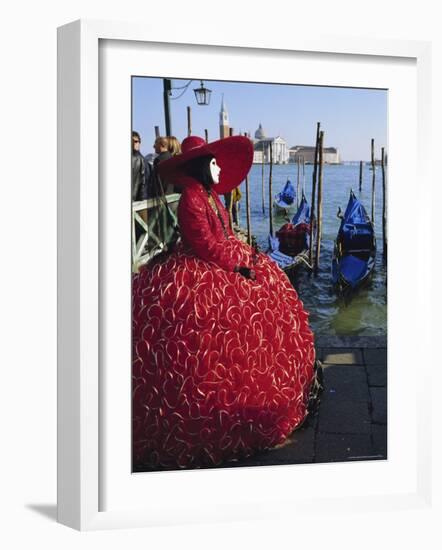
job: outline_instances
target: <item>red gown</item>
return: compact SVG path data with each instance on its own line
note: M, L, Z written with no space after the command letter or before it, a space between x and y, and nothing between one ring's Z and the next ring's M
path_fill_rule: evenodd
M135 470L218 465L228 460L244 457L281 443L305 418L315 356L312 332L308 324L308 315L286 275L264 254L255 255L252 249L235 238L229 227L228 215L215 192L213 197L224 220L225 230L205 189L197 182L184 188L177 210L183 244L167 257L146 266L133 279L133 460ZM250 280L233 271L236 265L254 267L256 280Z

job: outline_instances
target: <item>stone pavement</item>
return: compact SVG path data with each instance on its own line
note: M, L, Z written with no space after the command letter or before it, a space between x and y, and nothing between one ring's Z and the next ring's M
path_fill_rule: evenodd
M318 411L314 417L310 418L279 447L259 454L251 458L232 463L225 466L244 466L336 462L387 458L387 356L385 339L357 339L347 338L343 340L330 338L317 341L317 357L323 363L324 387Z

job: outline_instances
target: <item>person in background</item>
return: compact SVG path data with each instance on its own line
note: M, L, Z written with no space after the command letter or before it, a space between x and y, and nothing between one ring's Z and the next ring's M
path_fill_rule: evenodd
M181 154L181 145L178 139L174 136L168 136L168 142L169 144L168 149L172 156L177 156L175 155ZM181 193L181 189L177 186L173 186L173 192L176 193Z
M145 165L144 158L140 151L141 145L141 138L139 133L135 131L132 131L132 201L138 201L143 199L146 192L145 185Z
M238 212L242 195L240 190L238 186L232 190L232 223L238 226L239 224L238 216Z
M157 156L154 160L154 168L161 162L168 159L172 156L169 150L169 141L167 137L160 136L156 138L153 146Z
M167 137L160 136L156 138L153 146L157 156L155 158L153 162L153 172L150 180L148 192L148 197L157 197L163 194L168 194L173 193L173 185L168 184L164 186L158 174L158 165L162 162L171 158L172 154L169 150L169 141Z
M154 177L154 170L153 165L152 154L148 154L144 156L145 174L145 178L143 200L150 198L153 196L151 192L153 185L152 181Z
M242 196L239 188L234 188L231 192L224 194L224 200L225 206L227 210L231 216L231 223L233 227L233 224L238 225L238 212L239 202Z
M168 136L168 151L170 152L171 156L174 156L181 153L181 146L179 140L174 136Z

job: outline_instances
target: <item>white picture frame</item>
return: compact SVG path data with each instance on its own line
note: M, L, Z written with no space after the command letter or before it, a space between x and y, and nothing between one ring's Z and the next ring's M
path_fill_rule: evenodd
M100 115L104 110L100 97L100 63L116 62L101 55L100 48L104 41L125 44L127 48L165 45L179 62L195 47L203 57L216 49L227 53L232 64L245 52L255 55L288 55L295 52L326 62L333 59L352 59L361 64L372 59L393 63L407 60L415 66L417 128L413 127L413 157L419 161L421 181L428 181L431 105L428 99L429 90L431 45L425 42L370 40L347 37L322 37L313 39L299 35L265 44L248 36L233 40L204 38L190 44L185 32L165 44L161 31L149 33L140 25L94 21L78 21L60 28L58 36L58 398L58 522L82 530L142 526L279 516L289 509L291 513L316 513L331 506L343 513L356 509L368 512L381 509L418 508L429 506L431 497L430 434L426 420L430 415L430 403L425 388L429 386L430 361L422 361L419 379L404 381L404 394L416 397L416 407L412 406L409 419L413 432L412 457L394 489L352 494L351 485L346 492L333 496L333 486L328 492L312 491L311 498L291 496L272 488L295 474L285 467L266 468L265 479L261 468L243 470L186 472L155 474L146 480L155 496L164 485L166 496L174 489L184 491L197 487L202 491L213 483L229 486L245 483L252 487L262 482L261 495L238 496L227 510L223 498L207 507L207 499L191 502L185 507L178 497L174 507L148 496L144 506L129 504L129 493L118 503L118 492L109 508L104 504L102 486L124 462L118 461L103 466L104 454L109 448L103 440L103 415L110 414L105 402L119 384L104 388L102 384L104 354L101 344L109 291L103 283L102 219L106 217L112 201L103 201L100 183ZM424 260L416 275L421 283L410 307L411 318L420 306L420 323L416 347L408 353L399 351L392 359L410 364L417 358L427 357L431 333L430 273L422 267L432 244L428 239L417 253ZM350 468L356 478L364 476L362 466L354 464L314 465L316 476L334 476L338 484ZM401 174L397 157L390 152L390 181L392 185ZM431 224L429 217L422 217L416 241ZM389 326L389 346L399 342L400 334ZM393 395L393 412L405 404L400 395ZM391 474L379 463L371 466L372 471L384 475ZM430 195L429 186L422 186L418 192L424 201ZM389 299L398 304L398 292L390 292ZM221 80L223 70L218 67L213 74ZM346 85L354 85L354 77L349 74ZM125 419L129 413L125 405L120 416ZM132 476L131 485L142 483L136 476ZM389 467L399 458L393 454Z

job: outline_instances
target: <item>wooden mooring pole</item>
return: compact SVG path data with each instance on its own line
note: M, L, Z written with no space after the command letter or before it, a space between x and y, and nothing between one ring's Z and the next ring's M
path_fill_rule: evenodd
M203 130L205 131L205 138L207 144L209 140L208 134L208 130L207 129Z
M310 228L310 239L309 262L311 266L313 262L313 245L314 241L315 219L316 193L317 172L318 156L319 143L320 127L320 122L318 122L317 125L314 164L312 178L312 188L311 205Z
M250 193L249 178L250 177L246 176L246 207L247 229L247 241L250 246L252 242L251 223L250 199Z
M324 133L325 132L321 131L319 137L319 163L318 186L318 194L317 217L316 244L315 267L315 273L317 273L319 268L320 258L321 239L322 233L322 199L323 177L323 143Z
M297 159L297 186L296 197L297 207L299 207L299 201L300 183L300 158L298 154Z
M155 138L156 140L159 136L160 138L160 133L159 126L155 126L154 128L155 132Z
M359 172L359 193L361 193L362 189L363 171L363 163L364 162L360 161Z
M230 225L233 230L233 190L228 193L224 195L227 205L227 209L229 214L230 224ZM229 137L233 136L233 128L229 126Z
M306 157L302 156L302 191L304 195L305 193L305 158Z
M188 136L191 136L192 132L191 119L191 107L189 106L187 106L187 116Z
M381 150L382 152L381 162L382 170L382 180L383 198L382 221L383 243L383 253L385 262L387 258L387 232L386 209L386 202L387 198L386 193L386 187L385 164L385 151L383 146Z
M374 227L375 224L375 167L374 146L374 139L372 139L371 142L371 156L372 178L372 201L371 216L371 220Z
M251 246L252 241L251 224L250 198L250 193L249 178L247 174L245 181L246 185L246 211L247 233L247 243ZM248 133L244 133L244 137L249 137Z
M264 152L264 146L262 146L262 213L265 214L265 193L264 174L264 167L265 163Z
M272 194L273 196L272 187L272 181L273 159L273 148L271 142L270 144L270 158L269 181L269 228L270 234L273 238L274 235L273 230L273 203Z

